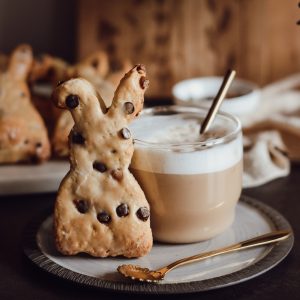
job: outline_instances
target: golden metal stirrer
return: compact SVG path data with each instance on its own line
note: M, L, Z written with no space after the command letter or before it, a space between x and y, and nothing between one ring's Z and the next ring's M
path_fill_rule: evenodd
M204 133L208 130L212 123L217 113L222 102L225 97L230 86L235 76L236 72L233 70L228 70L225 76L221 86L215 98L214 99L212 104L206 116L201 125L200 131L200 135Z

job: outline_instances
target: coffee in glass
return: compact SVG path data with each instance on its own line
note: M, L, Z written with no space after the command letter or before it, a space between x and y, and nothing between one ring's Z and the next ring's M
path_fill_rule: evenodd
M242 186L243 152L241 126L239 120L229 114L219 113L208 132L200 136L199 131L201 123L207 113L206 109L175 106L166 106L145 109L140 117L132 124L131 128L135 141L135 150L131 165L131 171L141 186L150 204L151 210L151 226L155 240L174 243L186 243L200 241L212 238L227 229L234 221L235 207L240 195Z

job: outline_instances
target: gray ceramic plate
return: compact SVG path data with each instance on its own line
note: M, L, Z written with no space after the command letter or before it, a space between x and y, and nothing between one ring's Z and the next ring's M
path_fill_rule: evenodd
M236 210L236 216L234 224L222 234L211 240L198 243L174 245L157 243L147 256L137 259L113 258L95 258L85 255L81 255L70 257L60 255L55 249L53 242L52 217L49 213L38 218L27 229L24 241L24 252L32 262L44 270L61 278L86 286L122 292L164 294L187 293L203 291L227 286L239 283L260 275L278 264L291 250L294 240L293 235L285 241L273 246L265 246L224 255L212 258L176 269L167 275L164 281L158 284L134 282L121 277L116 271L117 265L129 263L138 264L152 269L163 266L175 260L198 253L215 249L268 232L275 229L291 229L290 225L285 218L272 208L256 200L242 196Z

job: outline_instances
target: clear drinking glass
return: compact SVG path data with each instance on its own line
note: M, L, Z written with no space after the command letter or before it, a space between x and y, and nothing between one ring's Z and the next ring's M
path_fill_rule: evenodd
M135 149L130 169L141 186L150 204L151 212L151 223L154 239L158 241L177 243L186 243L200 241L212 238L226 229L231 225L234 219L236 205L240 195L242 186L243 152L241 125L238 119L226 113L218 113L214 122L204 139L199 134L200 125L207 113L207 109L177 106L163 106L146 109L133 123L131 127L134 137Z

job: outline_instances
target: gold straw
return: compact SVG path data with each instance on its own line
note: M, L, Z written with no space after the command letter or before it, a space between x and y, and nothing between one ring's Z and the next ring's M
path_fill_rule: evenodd
M235 76L236 72L233 70L228 70L225 76L221 86L215 98L214 99L212 104L206 116L201 125L200 131L200 135L204 133L208 130L212 123L215 118L216 115L222 102L225 97L230 86Z

